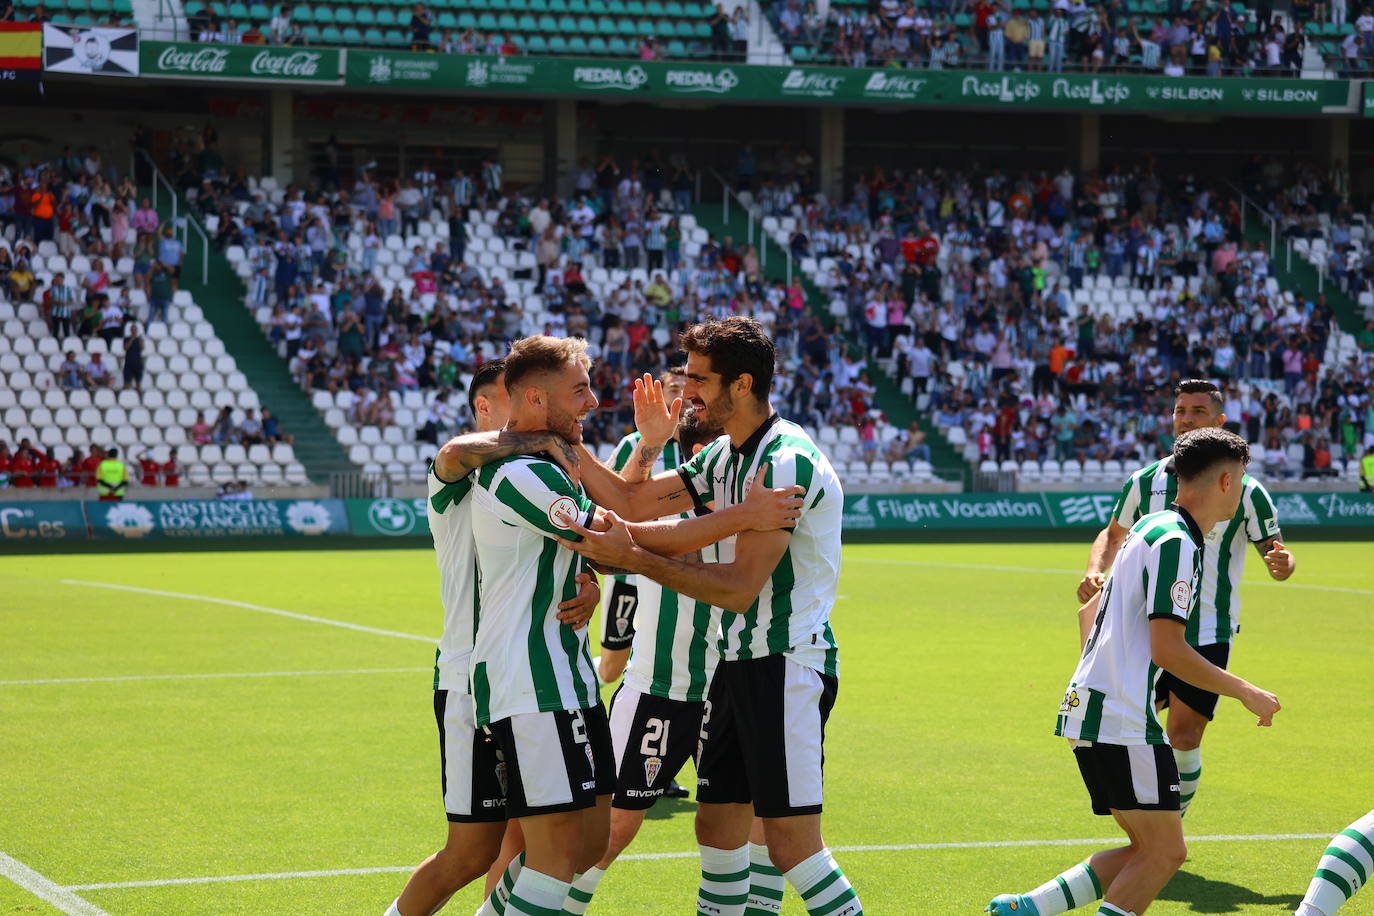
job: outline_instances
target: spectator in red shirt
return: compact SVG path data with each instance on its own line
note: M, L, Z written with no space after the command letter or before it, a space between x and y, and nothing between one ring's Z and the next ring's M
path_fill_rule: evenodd
M104 460L104 451L100 446L91 445L89 454L81 463L81 480L80 485L86 487L94 487L99 464Z
M179 486L179 479L182 469L174 453L168 461L163 464L161 469L163 477L163 486L168 487L175 487Z
M57 488L61 468L60 463L54 458L51 450L45 453L35 452L35 464L37 471L36 482L38 487L47 488Z
M33 476L35 469L34 455L25 441L20 446L11 463L11 485L17 488L30 488L34 486Z
M79 450L73 450L72 454L62 467L61 474L62 479L60 485L64 487L75 487L83 485L83 476L82 461Z
M141 474L140 481L143 486L157 486L160 469L160 465L154 458L151 452L144 452L138 460Z
M4 443L0 443L0 488L10 485L10 475L12 467L12 457L8 445Z
M923 231L916 243L916 261L924 267L934 264L940 250L940 242L931 230L923 225Z
M984 0L979 0L974 6L974 30L981 50L985 55L989 49L989 39L988 20L994 9L994 4Z

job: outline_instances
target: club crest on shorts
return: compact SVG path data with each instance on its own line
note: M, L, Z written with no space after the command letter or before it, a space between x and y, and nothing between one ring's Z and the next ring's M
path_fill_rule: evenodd
M645 758L644 767L646 779L646 786L652 787L661 770L662 764L661 758L657 756Z
M508 765L504 762L498 762L494 769L503 796L508 793Z

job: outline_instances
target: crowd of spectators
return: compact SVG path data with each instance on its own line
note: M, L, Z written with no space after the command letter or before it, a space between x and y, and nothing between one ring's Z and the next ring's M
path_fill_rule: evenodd
M828 14L821 14L813 0L772 0L767 15L792 59L865 67L908 69L981 69L993 71L1031 71L1135 72L1217 77L1227 75L1297 76L1303 68L1310 27L1341 36L1346 69L1357 71L1374 50L1374 13L1366 10L1347 21L1347 0L1329 3L1295 2L1286 17L1275 16L1272 4L1262 3L1246 8L1223 2L1170 0L1165 9L1143 14L1120 0L1101 3L1071 0L1032 4L999 0L935 0L883 0L874 8L831 4Z
M1227 418L1257 446L1269 474L1327 474L1333 457L1355 458L1374 436L1374 324L1357 337L1359 349L1340 362L1327 359L1336 317L1324 294L1291 288L1291 300L1272 282L1270 251L1244 237L1236 194L1188 175L1167 179L1146 163L1082 176L1070 172L1007 175L1001 171L871 171L853 184L843 203L805 195L793 181L795 227L789 244L795 256L809 260L834 318L877 359L891 359L894 372L952 439L974 443L979 459L1029 461L1139 460L1170 448L1172 388L1181 378L1214 377L1225 387ZM1353 219L1341 168L1327 175L1305 167L1287 175L1280 165L1254 159L1237 173L1242 185L1280 215L1323 213L1321 224L1344 225ZM1091 307L1105 296L1111 309Z
M65 460L59 457L61 447L45 448L24 438L11 450L9 444L0 441L0 489L96 487L96 471L107 456L106 448L93 444L87 450L69 449ZM130 469L130 479L145 487L179 487L185 470L174 453L164 461L159 461L151 451L144 450Z

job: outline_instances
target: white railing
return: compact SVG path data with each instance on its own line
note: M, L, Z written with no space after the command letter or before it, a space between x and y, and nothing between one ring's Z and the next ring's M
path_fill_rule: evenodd
M1250 209L1269 227L1271 237L1268 252L1271 259L1277 256L1279 239L1278 220L1263 207L1244 193L1239 187L1232 183L1231 187L1241 200L1241 230L1245 230ZM1285 264L1285 271L1291 274L1293 263L1294 246L1291 238L1283 237ZM1318 276L1318 294L1323 294L1325 279L1328 268L1327 261L1323 260L1312 265Z
M201 244L201 285L208 284L208 270L210 255L210 247L207 234L193 214L188 211L185 216L181 216L179 195L148 153L140 149L135 149L131 155L130 176L137 174L137 160L141 156L152 175L151 188L151 197L153 208L157 211L162 194L170 198L174 231L179 233L184 252L190 248L190 237L192 230L199 236Z
M711 168L710 174L721 185L722 193L724 221L728 224L732 202L744 212L747 222L747 244L757 247L760 271L765 271L767 266L769 237L763 226L763 219L756 214L754 207L744 201L738 193L720 173ZM786 283L790 287L793 278L794 262L788 246L784 244L778 244L785 258Z

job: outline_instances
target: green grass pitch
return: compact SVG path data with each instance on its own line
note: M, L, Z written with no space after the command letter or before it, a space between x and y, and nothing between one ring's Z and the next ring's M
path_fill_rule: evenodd
M0 565L0 850L60 886L126 885L73 892L113 916L211 914L380 916L415 864L439 845L444 834L428 670L434 649L420 641L192 599L63 583L81 580L225 599L398 633L434 637L441 625L432 552L418 550L6 557ZM1110 820L1092 817L1070 753L1050 732L1077 650L1073 593L1087 545L855 545L847 548L835 624L842 651L841 689L828 732L826 839L841 861L872 915L976 914L993 894L1035 886L1102 844L1061 842L1115 836ZM1185 829L1195 839L1189 860L1151 914L1292 914L1325 842L1274 836L1334 833L1374 806L1374 544L1294 542L1299 573L1288 585L1270 584L1252 556L1242 593L1246 608L1232 669L1279 694L1285 707L1272 730L1259 730L1238 703L1225 699L1205 746L1205 776ZM680 857L627 860L612 867L593 905L593 915L691 913L698 863ZM631 854L694 853L691 803L659 803ZM0 913L54 914L62 911L0 878ZM457 895L445 912L468 916L477 906L479 888ZM1374 915L1373 889L1350 903L1340 916ZM129 680L35 684L42 680L115 677ZM184 675L266 673L276 676L188 678ZM232 881L133 884L259 875ZM790 890L784 913L805 912Z

